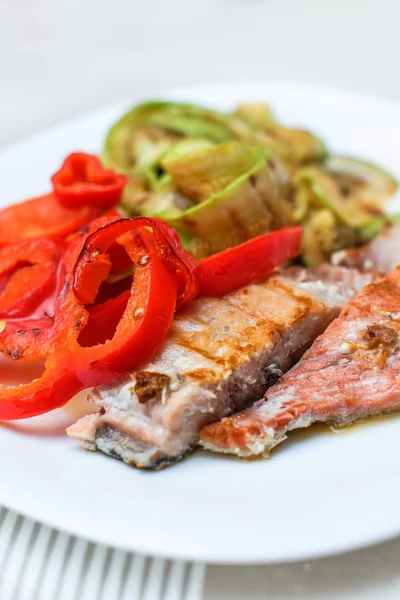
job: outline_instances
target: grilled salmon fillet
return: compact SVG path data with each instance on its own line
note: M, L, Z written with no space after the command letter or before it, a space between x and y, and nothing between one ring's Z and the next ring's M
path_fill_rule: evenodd
M250 408L232 417L204 428L201 434L201 445L212 450L235 454L242 457L256 456L268 456L271 449L283 441L290 430L307 427L315 422L349 423L369 416L400 409L400 267L387 277L366 287L358 296L345 307L341 314L315 342L298 363L259 401Z
M332 258L332 263L338 266L344 266L358 269L361 271L372 271L387 274L391 273L400 263L400 224L396 224L388 228L374 239L368 244L360 248L353 248L340 251L334 254Z
M91 397L100 407L99 414L86 416L68 429L67 433L79 441L88 450L99 450L132 465L145 468L156 468L178 460L192 450L198 441L201 428L248 406L298 360L315 339L339 313L341 309L371 278L372 274L361 274L356 270L326 266L314 269L293 268L274 274L265 282L248 286L221 298L198 298L176 316L164 344L150 362L143 364L140 370L122 377L112 383L95 389Z

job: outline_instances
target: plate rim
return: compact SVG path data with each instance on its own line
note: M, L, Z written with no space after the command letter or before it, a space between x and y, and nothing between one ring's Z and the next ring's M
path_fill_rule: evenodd
M324 83L320 83L315 81L278 79L242 79L238 80L228 79L229 80L217 81L209 80L176 85L146 92L145 89L137 94L133 94L131 98L125 97L115 101L97 105L92 108L81 111L64 119L60 118L50 124L32 132L26 136L21 137L0 147L0 161L4 154L19 151L25 144L38 142L42 136L52 135L59 128L85 121L87 118L102 114L108 110L123 110L126 105L148 100L183 94L204 88L223 89L240 85L247 88L262 86L296 88L302 88L324 93L338 94L360 100L364 99L389 106L393 108L400 108L400 101L387 95L367 92L354 88Z

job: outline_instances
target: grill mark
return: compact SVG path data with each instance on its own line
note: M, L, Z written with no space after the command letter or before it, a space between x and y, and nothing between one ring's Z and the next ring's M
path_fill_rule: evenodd
M262 316L254 314L244 310L242 312L254 318L258 321L263 321L259 326L260 328L265 326L272 322L274 327L270 326L269 328L272 334L273 332L280 333L286 326L288 329L293 327L297 322L311 312L312 308L316 305L311 298L304 297L309 301L304 301L305 306L299 306L300 302L296 306L292 306L293 312L290 322L284 320L280 320L278 317L268 318L263 318ZM322 309L325 305L321 302L320 305Z
M228 307L235 309L237 312L247 316L257 321L261 320L266 321L271 320L267 318L259 315L231 301L230 299L238 296L233 295L228 295L222 298L218 298L218 301ZM300 298L289 293L283 285L279 285L279 294L284 300L289 295L297 301L304 297L309 298L303 294ZM248 288L254 287L255 288L264 291L266 287L265 284L250 284ZM209 326L211 322L203 320L198 317L192 319L203 325ZM273 278L273 286L277 285L277 280ZM271 303L275 303L276 298L271 297ZM180 319L180 315L175 318L178 322ZM182 320L186 318L184 314ZM308 299L312 302L311 298Z
M245 315L253 319L257 322L263 321L264 322L268 322L270 319L259 316L247 311L240 307L230 302L224 298L217 299L231 309L234 309L229 317L233 320L235 320L235 313L241 315ZM200 317L190 317L190 321L195 324L199 324L203 327L208 328L213 324L208 320L203 319ZM187 321L187 316L179 320L179 317L175 320L179 323L180 320ZM221 334L225 333L221 329Z
M271 319L269 319L256 314L245 308L240 306L240 307L236 304L230 301L230 296L226 296L223 300L225 304L232 308L236 309L236 311L240 313L258 321L263 320L261 321L266 322Z
M176 344L191 352L197 353L216 365L221 366L225 369L236 368L245 362L244 356L251 358L266 348L266 342L272 342L271 352L275 348L278 343L283 339L282 332L285 328L290 329L300 320L309 314L306 309L300 309L293 317L290 323L276 319L273 320L273 324L259 318L258 321L262 321L257 330L264 329L264 335L258 337L257 342L252 344L250 340L247 346L234 345L230 345L231 352L224 356L217 357L213 354L209 353L206 349L192 346L189 341L175 337L180 340ZM242 333L245 337L245 332Z
M179 341L178 345L182 346L188 350L197 353L213 363L225 368L231 368L240 364L237 356L250 355L262 349L261 345L255 350L250 343L246 349L246 346L230 345L231 352L229 354L218 358L213 354L209 353L205 348L193 347L188 340L183 339L186 332L177 332L174 339ZM259 323L259 328L264 328L268 323L269 319L264 319L260 317L243 310L227 301L224 297L218 300L238 314L249 316ZM196 317L191 317L191 321L195 324L197 323L206 328L210 328L210 322ZM278 326L283 323L274 320L274 326ZM247 331L251 332L252 327L250 325ZM268 327L268 333L271 334L271 327ZM246 331L243 331L243 336L246 336ZM234 313L231 319L235 319ZM220 335L223 335L222 330Z
M266 344L262 342L270 341L279 325L279 323L274 323L275 327L273 333L270 328L266 331L266 335L262 339L262 341L256 344L249 342L246 347L238 344L230 344L228 352L224 356L218 357L210 353L205 349L197 347L199 346L193 347L190 343L190 341L186 341L180 338L177 345L183 347L188 351L196 353L206 359L210 362L221 367L225 370L238 367L246 361L243 357L251 358L266 348ZM242 336L246 337L245 331ZM275 346L276 342L272 345Z
M230 302L229 298L226 300L227 304L228 304L234 308L237 308L237 310L245 315L254 319L257 321L261 320L265 322L271 321L272 319L271 318L267 318L253 312L247 308L238 307L234 302ZM271 298L271 303L274 302L274 298ZM282 294L282 298L286 296L286 294Z
M191 352L199 355L216 365L225 367L225 359L217 359L209 354L206 350L200 349L198 347L194 348L187 342L179 338L179 342L176 342L176 345L190 351ZM186 376L186 373L182 374Z
M294 300L295 300L296 304L300 303L304 304L307 309L317 304L324 305L323 303L301 292L293 293L293 286L288 285L288 286L278 279L273 279L271 283L273 283L272 289L276 288L283 300L288 296ZM218 298L219 302L227 307L235 309L237 312L259 321L267 322L271 320L253 312L247 308L241 306L230 300L231 296L229 295L222 298ZM210 326L210 322L197 317L190 317L192 321L208 327ZM253 284L247 287L253 287L261 290L265 290L265 284L261 285ZM176 318L177 321L187 319L186 315L182 315L182 317L178 316ZM276 298L271 297L271 303L276 302ZM297 308L301 310L298 306Z
M258 329L265 330L263 340L272 342L273 347L277 345L276 335L282 340L282 332L285 328L289 329L295 326L298 321L306 317L313 308L319 306L323 308L324 304L302 293L297 293L293 290L293 286L287 285L278 280L274 280L274 287L279 291L282 298L291 297L295 302L295 306L293 306L293 314L289 323L276 317L272 318L264 318L231 302L229 296L218 300L239 314L244 315L253 319L258 323ZM230 346L231 352L220 357L216 357L205 348L194 347L189 340L183 339L186 332L177 332L175 338L180 346L191 352L194 352L211 362L225 369L236 367L245 361L240 359L244 356L251 356L264 348L265 344L260 343L254 348L254 344L249 343L247 347L240 346L235 344ZM194 324L198 324L206 328L210 326L210 322L196 317L189 317ZM274 302L273 297L270 302ZM219 373L219 377L223 376Z
M214 379L215 373L212 369L203 368L199 368L194 370L185 372L185 376L198 381L201 382L209 381Z
M243 308L241 308L239 312L240 312L243 314L255 319L256 320L260 320L260 319L265 322L269 320L270 319L262 318L261 316L254 313L247 309ZM231 306L235 308L237 308L237 307L233 302L229 302L229 300L226 302Z
M223 298L217 298L218 302L222 305L228 306L232 308L233 307L237 312L241 312L241 308L240 310L237 306L234 306L227 302L226 297L221 297ZM189 317L189 318L195 322L197 322L205 326L209 326L210 325L210 321L209 320L205 320L200 317L194 316L196 317ZM176 315L175 319L177 322L182 321L188 320L188 315L183 314L179 315L181 314Z
M296 288L295 285L286 284L278 278L275 282L276 286L283 291L283 296L288 296L300 303L304 304L304 308L309 309L314 306L318 305L325 306L324 302L304 293ZM295 284L295 280L293 283Z

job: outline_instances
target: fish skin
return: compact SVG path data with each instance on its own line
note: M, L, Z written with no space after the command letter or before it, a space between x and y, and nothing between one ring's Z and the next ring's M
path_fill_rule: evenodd
M95 389L91 396L100 408L99 414L86 416L68 429L67 433L88 450L98 450L141 468L158 468L179 460L193 449L203 426L242 409L261 396L270 385L294 364L317 337L339 313L341 309L372 277L354 270L326 266L314 269L291 268L284 272L277 272L265 282L251 285L236 291L223 298L198 298L176 316L164 344L155 356L136 373L127 374L112 383Z
M400 267L391 274L378 282L369 285L343 309L341 314L314 343L299 362L274 386L267 391L264 398L245 411L203 428L200 445L213 451L229 453L242 457L267 457L272 449L286 439L288 431L306 427L316 422L343 425L371 416L400 409Z

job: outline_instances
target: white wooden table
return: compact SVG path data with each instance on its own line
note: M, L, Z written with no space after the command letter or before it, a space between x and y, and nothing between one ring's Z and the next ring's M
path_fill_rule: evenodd
M310 80L371 92L400 100L400 80L398 76L400 0L114 0L0 0L0 148L63 119L138 92L151 95L157 88L193 82L244 79ZM0 514L0 600L87 599L199 600L204 595L205 600L300 599L398 599L400 594L400 540L345 556L294 565L242 568L216 567L197 567L148 559L94 546L47 529L3 510ZM192 586L179 588L179 583L187 580ZM105 564L104 578L100 576Z

